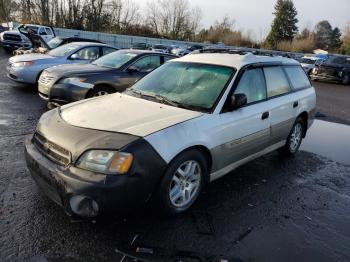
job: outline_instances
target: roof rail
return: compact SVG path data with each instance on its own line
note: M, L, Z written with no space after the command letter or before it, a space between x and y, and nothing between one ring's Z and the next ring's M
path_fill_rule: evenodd
M221 48L204 48L206 49L197 50L191 53L191 54L208 53L223 53L232 54L245 55L250 54L262 56L269 56L273 57L279 55L272 52L263 51L257 50L243 50L239 49Z

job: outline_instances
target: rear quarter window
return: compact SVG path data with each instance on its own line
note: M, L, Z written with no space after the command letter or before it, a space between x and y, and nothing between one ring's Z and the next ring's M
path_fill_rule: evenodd
M286 93L290 92L290 86L287 78L286 75L283 70L280 66L273 66L271 67L266 67L264 68L264 72L266 80L267 96L270 97L278 96Z
M299 66L289 66L285 67L286 74L287 74L290 81L292 85L292 89L295 90L297 90L305 88L310 87L310 82L303 69Z

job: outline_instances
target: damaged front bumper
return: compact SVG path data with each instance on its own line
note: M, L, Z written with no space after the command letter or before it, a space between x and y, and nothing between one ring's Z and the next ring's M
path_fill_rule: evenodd
M41 153L32 141L32 135L26 137L25 144L25 155L28 168L35 182L47 196L63 208L68 215L91 218L103 213L116 212L126 212L131 209L144 206L148 201L154 188L148 183L155 184L156 179L148 177L148 172L139 168L132 170L133 174L119 175L108 175L100 174L77 168L72 165L64 166L57 164L46 157Z

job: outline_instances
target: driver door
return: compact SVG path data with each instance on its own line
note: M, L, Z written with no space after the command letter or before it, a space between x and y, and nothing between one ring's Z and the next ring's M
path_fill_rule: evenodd
M268 144L270 134L269 113L268 103L266 100L266 86L262 68L248 68L242 74L234 92L234 94L245 94L247 98L247 104L240 108L229 112L222 113L220 116L220 124L222 128L217 135L222 137L224 143L216 149L216 151L218 162L218 169L221 169L246 158L266 148Z

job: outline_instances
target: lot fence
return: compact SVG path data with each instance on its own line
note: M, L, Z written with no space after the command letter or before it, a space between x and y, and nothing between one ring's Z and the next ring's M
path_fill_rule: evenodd
M98 40L107 44L120 48L127 48L131 47L134 43L146 43L152 45L156 44L175 45L186 45L197 44L193 42L181 41L147 37L124 35L114 34L86 31L69 29L59 28L54 28L56 35L62 37L71 37L75 36L89 39Z

